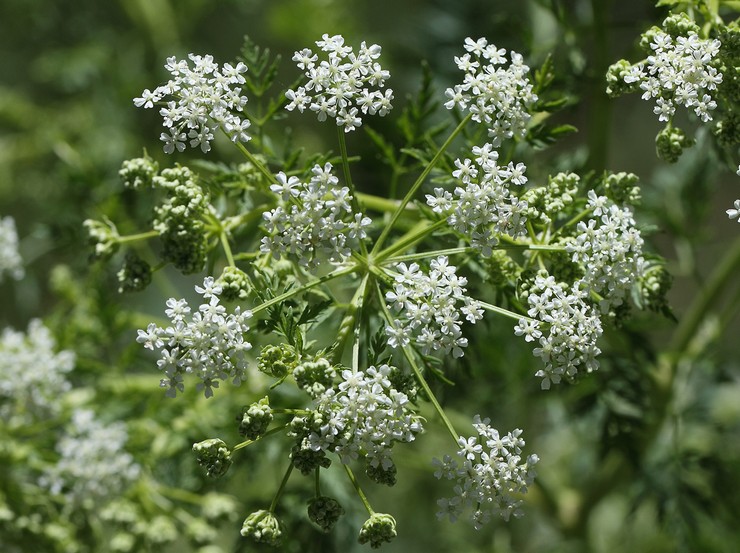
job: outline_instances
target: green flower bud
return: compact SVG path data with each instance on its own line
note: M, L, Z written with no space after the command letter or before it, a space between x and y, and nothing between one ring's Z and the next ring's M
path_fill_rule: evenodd
M606 75L606 79L607 85L606 92L609 97L613 98L639 90L639 82L635 82L629 83L625 82L624 77L629 73L632 66L627 60L622 59L611 65L608 69Z
M687 138L683 130L669 125L659 132L656 138L656 149L658 157L670 163L675 163L681 155L684 149L694 145L694 140Z
M316 451L310 448L307 443L302 443L306 440L302 439L301 443L294 445L291 451L290 457L294 467L300 471L305 476L313 473L318 468L328 468L331 464L331 460L328 458L323 450Z
M83 223L88 232L89 238L89 243L94 247L94 251L91 257L95 260L105 260L109 259L115 254L119 247L119 235L115 226L112 222L106 219L105 222L90 219L86 219Z
M638 185L639 177L632 173L621 172L617 173L609 173L604 176L603 181L606 196L619 205L638 205L641 199L641 191Z
M394 463L391 460L391 465L387 468L383 467L382 462L375 466L368 462L366 466L366 473L369 478L376 483L391 486L395 486L397 479L396 477L397 473L397 469Z
M665 30L665 32L674 37L683 36L688 36L689 33L694 33L698 34L700 30L699 26L685 13L681 12L682 13L673 13L664 20L662 25Z
M152 275L151 266L134 252L128 252L122 267L117 274L119 285L119 293L140 291L145 289L151 283Z
M653 52L652 47L651 49L650 44L655 42L656 36L664 32L661 28L656 26L652 26L652 27L643 33L642 33L639 44L641 49L648 54L652 54Z
M339 503L333 498L325 496L320 496L310 500L307 509L309 519L320 527L326 533L330 532L338 520L345 512Z
M119 172L119 176L124 186L136 190L143 187L149 187L153 186L153 180L159 169L158 163L146 155L142 158L136 158L124 161Z
M378 548L385 542L389 542L396 537L396 521L390 514L374 513L363 525L359 534L359 543L364 544L370 542L371 548Z
M251 288L251 284L249 278L246 273L236 267L226 266L216 283L223 288L220 298L225 301L233 301L246 299Z
M281 533L279 521L272 512L265 510L259 510L249 515L245 520L240 532L242 536L251 538L258 543L263 543L274 547L279 545L281 540Z
M269 405L269 398L265 397L258 402L252 404L243 411L239 425L239 431L240 435L250 440L256 440L264 434L273 419L272 411Z
M296 384L313 398L317 398L332 386L333 382L337 375L335 368L331 365L329 361L323 358L319 358L311 362L304 362L298 365L293 371L293 377L295 378Z
M230 451L226 445L221 439L214 438L199 442L194 444L192 449L196 455L197 461L206 471L207 476L212 477L219 477L224 475L228 470L232 463Z
M292 369L295 364L296 359L295 352L292 347L286 344L269 345L262 348L258 361L258 370L266 374L277 378L281 378L287 375Z

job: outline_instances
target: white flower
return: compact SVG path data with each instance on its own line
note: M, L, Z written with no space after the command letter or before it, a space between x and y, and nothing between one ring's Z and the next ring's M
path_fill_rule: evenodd
M277 175L278 183L271 186L273 192L280 195L281 201L277 207L264 214L265 228L269 235L262 239L261 248L262 253L271 253L275 259L288 257L307 267L315 267L325 261L340 263L345 260L366 236L366 229L372 221L360 213L354 213L351 203L352 197L348 187L338 188L338 179L332 173L332 164L326 163L323 167L316 165L312 170L313 176L308 183L304 183L294 176L288 177L282 172Z
M640 277L643 271L644 260L642 256L643 239L628 208L620 208L603 196L598 196L590 190L588 204L598 218L578 223L576 237L566 245L566 250L572 254L572 261L582 266L585 270L584 276L579 279L575 285L587 291L594 291L604 299L600 302L601 311L606 313L612 308L620 305L628 294L635 280Z
M6 327L0 336L0 413L4 418L10 416L8 410L16 406L20 407L21 412L25 412L35 418L47 417L58 412L60 396L72 388L66 376L74 367L75 355L70 351L55 352L55 342L50 332L40 320L32 320L26 333L18 332Z
M395 348L404 346L412 340L424 354L439 350L458 358L464 355L463 349L469 345L461 330L462 318L474 323L482 318L482 311L476 301L465 295L467 280L456 274L456 267L449 265L447 257L441 256L430 262L430 271L426 275L415 262L408 267L404 262L396 266L395 282L392 290L386 293L386 300L390 305L392 310L399 314L393 325L385 326L390 346Z
M299 69L304 70L308 80L305 85L286 92L286 97L289 101L285 108L291 111L297 108L301 113L307 108L316 113L320 122L330 118L335 119L337 125L343 127L346 132L350 132L363 124L359 113L384 116L392 109L393 92L389 88L382 92L378 89L382 88L389 77L389 72L383 69L377 62L381 52L381 47L377 45L368 46L363 41L357 53L350 47L344 45L344 38L340 35L330 36L325 34L316 44L329 58L316 63L319 57L308 48L295 52L293 58Z
M251 344L243 338L249 330L247 320L252 317L249 311L242 312L237 306L233 313L227 313L219 299L222 289L212 277L205 277L202 287L196 285L195 290L205 300L193 314L186 300L170 298L166 303L168 308L165 312L172 324L164 329L153 323L149 324L146 330L139 330L137 339L145 348L159 350L161 356L157 363L159 369L166 374L160 385L168 390L166 396L173 397L184 390L183 376L190 373L200 379L197 389L202 389L206 397L213 396L213 388L218 388L221 380L231 379L236 386L245 379L247 364L246 352L251 349Z
M521 438L521 430L517 429L502 437L497 430L491 427L488 419L481 420L477 414L473 424L478 436L459 437L461 447L458 451L459 463L447 454L442 461L432 460L436 467L435 477L455 480L454 497L440 499L437 503L440 508L437 514L438 519L448 518L454 523L465 511L469 511L469 518L475 529L479 529L494 516L500 516L507 521L511 515L521 516L521 499L516 499L516 495L525 494L536 476L533 466L539 461L537 455L529 455L525 461L521 457L525 441Z
M308 436L310 448L316 451L322 450L337 453L345 464L361 455L366 457L370 465L387 470L392 466L391 449L396 442L408 443L414 440L416 435L422 431L421 418L411 412L407 395L393 388L389 379L392 369L387 365L370 367L365 371L344 370L341 374L342 381L336 389L328 389L318 400L317 411L321 413L326 424Z
M738 219L738 222L740 222L740 199L734 201L734 208L726 210L727 215L731 219Z
M15 221L11 216L0 218L0 282L1 284L6 273L15 280L23 279L24 273L23 262L18 251L18 238L16 230Z
M221 70L211 55L203 56L188 54L193 67L185 60L178 60L174 57L168 58L165 67L174 78L152 91L146 89L139 98L134 99L134 105L147 109L163 103L160 112L166 132L161 133L160 138L164 143L164 152L170 154L176 150L183 151L188 137L192 148L200 147L203 153L209 152L215 131L220 128L235 142L248 142L251 138L247 131L251 122L245 117L241 117L235 112L242 112L248 100L242 93L241 85L245 83L243 75L248 69L241 61L235 66L226 63Z
M87 500L104 501L124 491L138 476L140 468L131 455L123 449L128 438L124 423L114 423L105 425L96 420L93 411L79 410L74 412L70 430L55 446L60 458L56 465L49 469L39 482L54 494L62 494L71 502L81 502Z
M671 120L675 112L675 106L679 105L693 110L696 115L705 122L712 120L711 112L718 106L710 95L722 81L722 75L712 64L720 48L720 42L716 39L701 39L694 31L689 31L688 36L680 36L675 39L663 31L658 31L649 46L653 52L645 61L635 64L622 78L626 84L638 83L643 92L642 99L647 100L655 98L656 105L653 110L660 120L667 122Z
M459 168L451 174L460 181L462 186L457 187L453 195L441 188L434 189L434 196L427 194L427 204L437 213L447 215L447 220L451 227L461 234L486 257L492 255L492 250L498 243L498 235L504 233L516 238L526 232L524 212L528 204L510 193L509 184L522 185L528 181L525 175L526 167L522 162L515 165L511 162L506 166L497 165L498 154L493 149L492 143L484 146L473 148L473 154L477 156L474 160L456 160L455 165Z
M549 389L552 383L559 383L563 377L572 378L581 370L588 372L598 369L599 364L596 358L601 350L595 345L602 332L601 321L596 310L586 302L587 292L579 287L577 283L572 286L556 282L553 276L544 277L538 275L528 297L529 309L527 314L534 320L521 319L515 329L515 334L524 335L526 341L538 340L538 345L532 352L543 361L544 367L536 372L535 376L542 378L541 389Z
M445 94L450 100L444 104L447 110L457 106L462 110L468 110L475 121L487 125L493 145L498 146L505 138L522 137L526 134L526 127L531 115L528 110L537 99L528 77L529 67L524 65L522 56L514 51L510 53L511 64L506 67L506 50L489 45L485 37L474 41L467 37L464 46L469 53L455 59L456 64L465 74L463 82L452 89L447 89Z

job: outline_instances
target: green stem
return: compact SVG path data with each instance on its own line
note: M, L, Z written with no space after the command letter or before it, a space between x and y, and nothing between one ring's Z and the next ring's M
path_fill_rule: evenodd
M410 230L401 238L391 246L377 254L375 258L377 264L378 263L398 252L405 251L431 234L436 230L447 225L447 219L441 219L433 223L427 220L422 220Z
M236 267L234 259L227 236L225 231L219 232L219 237L224 251L228 262L229 266L234 268Z
M368 271L364 276L358 289L355 295L356 299L355 311L354 332L352 355L352 368L355 372L359 370L360 339L362 320L362 311L366 295L368 280L369 282L370 274Z
M368 500L358 483L352 471L348 465L342 464L351 482L367 511L371 517L375 512L370 505Z
M504 316L513 319L517 321L524 319L533 322L537 322L536 320L529 317L525 315L519 314L497 306L482 301L478 301L478 304L484 309Z
M417 380L426 394L438 414L441 418L445 426L451 435L456 445L458 445L459 434L458 434L423 376L421 370L418 366L414 357L413 352L409 346L403 346L402 350ZM388 325L394 327L394 320L385 303L383 297L379 284L376 283L379 302L382 311Z
M338 126L337 130L343 169L345 177L345 180L352 196L352 208L355 213L361 213L362 211L359 204L355 187L352 180L347 151L345 132L342 128ZM363 240L360 240L360 249L363 256L367 257L367 249Z
M117 242L120 244L142 240L152 238L159 236L159 232L155 230L145 232L131 235L121 236L117 237Z
M293 463L291 462L288 467L284 475L279 488L269 508L269 513L274 513L275 509L280 497L282 494L286 484L294 467Z
M475 253L477 248L469 247L457 247L459 248L454 248L417 253L391 257L387 259L387 262L392 264L437 256L445 256L470 253Z
M366 208L374 211L391 213L398 209L400 201L381 197L361 192L355 192L358 198ZM418 209L416 205L411 204L404 207L406 212L418 214Z
M718 298L728 282L735 278L740 269L740 237L738 237L715 269L690 306L675 331L671 343L671 351L678 357L686 350L692 337L696 334L710 307Z
M255 443L268 436L274 434L283 430L289 426L290 423L275 427L267 431L261 436L253 440L246 440L243 442L241 442L232 448L232 452L234 452L244 448L254 443Z
M304 292L317 286L345 275L358 271L358 266L354 265L352 266L338 269L304 285L298 288L288 291L265 302L251 310L253 315L276 304L294 296Z
M249 161L265 176L270 183L276 183L277 181L276 177L250 152L246 148L242 143L236 141L236 145Z
M463 129L471 119L472 115L468 114L457 126L433 157L404 197L373 247L372 253L374 254L379 251L388 235L392 229L400 215L422 185L431 171L452 142Z

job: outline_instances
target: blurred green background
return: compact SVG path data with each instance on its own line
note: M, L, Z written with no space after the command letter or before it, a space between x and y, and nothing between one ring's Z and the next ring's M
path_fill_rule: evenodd
M383 64L391 70L396 110L419 85L421 59L431 64L439 97L459 77L451 58L460 53L463 38L485 36L496 45L521 52L532 67L552 53L557 75L556 88L573 102L557 119L577 126L580 132L527 160L531 177L540 181L559 170L632 171L642 178L644 203L637 220L655 225L650 248L666 257L676 280L669 300L680 320L739 231L723 214L740 190L729 166L715 153L709 133L698 131L698 144L673 167L656 159L653 139L660 127L649 105L635 96L608 101L603 77L608 66L619 58L638 59L638 34L667 14L646 1L450 0L423 1L295 0L138 0L100 1L2 0L0 12L0 214L15 216L28 276L22 281L0 283L0 325L24 328L31 317L49 317L63 347L80 351L79 383L93 388L109 386L111 376L134 371L152 388L145 405L162 421L168 413L190 432L178 437L184 450L210 430L218 435L234 416L217 401L194 403L193 412L211 414L193 429L193 415L159 396L157 371L131 349L132 326L118 311L133 303L152 313L162 308L163 296L119 298L111 275L88 262L82 220L115 210L146 212L145 201L123 193L117 175L122 160L139 156L144 148L163 165L197 157L193 150L167 160L160 148L158 114L134 108L132 98L165 80L165 57L212 53L218 62L235 60L244 36L284 56L279 82L287 87L297 73L290 60L293 51L310 45L324 33L344 35L349 43L374 42L383 46ZM475 351L456 375L457 387L440 391L462 433L475 413L491 417L498 429L524 428L529 450L541 456L540 483L528 497L524 519L494 524L482 531L435 520L436 499L450 493L431 476L430 459L446 447L440 432L429 432L413 447L398 450L399 484L391 490L369 489L376 510L395 514L400 536L386 551L554 552L559 551L740 551L736 518L740 511L740 367L737 355L737 286L729 286L702 322L664 395L656 394L660 381L645 376L675 336L676 323L653 316L638 317L625 332L606 337L604 369L577 385L541 393L530 352L515 340L508 325L482 325L470 339ZM197 490L222 489L255 509L280 480L271 467L284 461L284 452L265 446L247 458L256 464L230 476L228 482L168 482ZM336 492L350 513L333 536L324 537L297 516L284 516L294 538L284 551L350 551L363 514L339 483ZM360 131L349 138L350 151L361 155L359 187L376 192L381 178L371 141ZM307 118L289 117L297 140L320 149L334 148L335 130ZM239 521L223 528L221 540L237 551L260 550L236 539ZM295 502L308 487L295 484L285 503ZM132 417L136 406L114 407L122 418ZM216 148L219 159L237 160L229 148ZM233 393L226 404L252 401ZM185 280L174 285L186 290L192 282ZM160 476L167 471L161 466L151 469Z

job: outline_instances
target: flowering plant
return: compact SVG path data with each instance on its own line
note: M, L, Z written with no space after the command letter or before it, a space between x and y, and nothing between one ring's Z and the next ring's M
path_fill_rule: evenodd
M102 526L116 533L115 551L172 543L183 526L199 546L215 542L215 526L240 527L241 538L275 548L292 539L302 517L318 531L343 533L350 526L359 543L379 547L406 531L398 512L376 512L382 491L401 484L409 471L408 452L423 451L420 473L448 487L436 499L438 524L464 519L475 531L520 517L545 504L571 532L581 531L592 505L589 495L569 511L547 491L559 461L543 455L536 422L513 420L491 401L481 409L450 407L456 383L507 390L513 378L539 406L570 393L610 405L606 417L640 419L635 407L654 387L657 419L645 422L644 443L655 442L681 355L690 349L699 318L691 312L675 333L675 356L644 355L645 372L621 371L619 351L638 343L637 326L676 318L666 299L672 278L650 238L653 232L637 174L549 158L576 128L552 122L567 115L555 61L500 47L485 37L465 37L450 61L457 82L438 95L427 69L417 95L400 102L386 48L347 36L324 34L311 45L297 45L290 70L247 38L239 60L220 64L209 53L166 58L168 81L133 98L134 107L158 112L164 128L159 137L165 155L144 153L121 164L119 189L132 207L84 221L94 267L115 267L118 292L157 306L154 313L127 312L114 322L131 345L121 357L150 376L158 373L167 411L183 410L172 426L180 447L156 442L160 461L190 448L189 462L209 479L229 482L252 471L250 460L261 454L283 472L273 496L242 507L222 496L178 490L179 481L159 482L137 457L154 425L168 426L156 413L126 425L91 409L90 390L79 385L74 352L59 348L41 321L32 322L26 334L5 329L0 348L0 408L15 436L50 417L59 428L46 444L54 459L31 463L35 490L90 516L99 511ZM736 166L737 152L737 23L724 24L719 9L684 10L679 7L641 37L645 60L612 64L600 86L611 97L639 91L665 128L655 137L658 157L675 163L694 141L677 126L682 116L715 133L717 150ZM24 271L14 219L0 219L0 278L22 279ZM337 127L334 149L299 143L290 128L307 122L321 129ZM507 375L507 355L518 354L527 373ZM156 296L171 278L188 284ZM376 149L373 173L362 141ZM611 474L606 471L596 482L607 489ZM198 513L176 506L180 501L197 506ZM726 215L739 218L739 199ZM68 292L81 305L84 291ZM141 531L147 516L159 521Z

